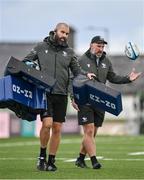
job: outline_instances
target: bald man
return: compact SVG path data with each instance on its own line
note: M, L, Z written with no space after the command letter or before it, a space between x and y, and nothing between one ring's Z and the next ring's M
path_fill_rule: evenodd
M87 74L81 70L76 57L72 49L68 46L67 41L70 30L69 26L65 23L60 23L56 25L53 31L50 31L49 36L44 39L43 42L37 44L31 51L24 59L24 61L28 61L37 62L41 71L46 72L50 76L54 77L56 79L56 83L53 89L50 93L47 93L47 97L48 109L44 112L40 114L42 123L42 126L40 132L40 153L38 159L37 165L37 169L43 171L56 171L57 169L55 162L55 157L60 143L61 135L62 124L65 120L67 105L68 86L69 82L69 74L70 76L69 70L76 76L81 73L87 75L91 79L94 74L90 73ZM48 162L46 156L47 148L49 142L49 149ZM51 137L50 134L50 129L51 131Z

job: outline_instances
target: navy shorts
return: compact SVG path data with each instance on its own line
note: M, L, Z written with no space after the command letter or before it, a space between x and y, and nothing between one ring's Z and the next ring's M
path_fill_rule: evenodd
M84 106L79 106L80 111L78 111L78 124L81 125L87 124L94 123L95 126L97 127L101 127L104 120L105 113L106 112L98 109L94 109L92 106L88 105L82 105Z
M68 100L67 95L52 94L48 94L50 95L47 95L47 99L48 109L44 112L43 112L40 114L41 118L42 121L44 119L42 118L48 117L52 117L54 122L65 122L66 111L67 109L67 104Z

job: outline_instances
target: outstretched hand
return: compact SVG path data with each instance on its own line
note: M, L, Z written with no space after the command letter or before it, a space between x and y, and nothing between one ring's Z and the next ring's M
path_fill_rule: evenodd
M137 73L136 74L135 69L134 67L129 75L130 82L131 81L133 81L137 79L138 77L139 79L139 76L143 73L139 72Z

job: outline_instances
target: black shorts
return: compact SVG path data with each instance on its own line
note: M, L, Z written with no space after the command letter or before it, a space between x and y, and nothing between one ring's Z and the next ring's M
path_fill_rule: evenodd
M80 111L78 111L78 121L79 125L90 124L90 123L94 123L95 126L98 127L102 126L103 120L104 122L105 111L99 110L100 109L95 109L88 105L83 105L85 106L79 106Z
M40 114L41 118L41 120L46 117L52 117L54 122L65 122L65 118L66 114L67 106L68 99L66 95L50 94L48 95L47 96L47 101L48 107L47 111L43 112Z

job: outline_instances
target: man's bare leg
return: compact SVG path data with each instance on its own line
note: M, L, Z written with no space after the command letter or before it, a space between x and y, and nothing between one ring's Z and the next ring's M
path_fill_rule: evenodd
M47 145L49 141L50 135L50 130L52 126L52 118L50 117L46 117L42 119L42 126L40 132L40 145L41 145L40 149L40 153L39 158L37 164L37 169L40 170L46 170L47 163L46 162L46 157Z
M61 137L61 133L62 123L57 122L53 122L52 128L52 132L49 145L49 151L48 166L48 171L52 171L50 170L54 171L58 169L57 168L54 164L55 160L55 158L60 142Z

